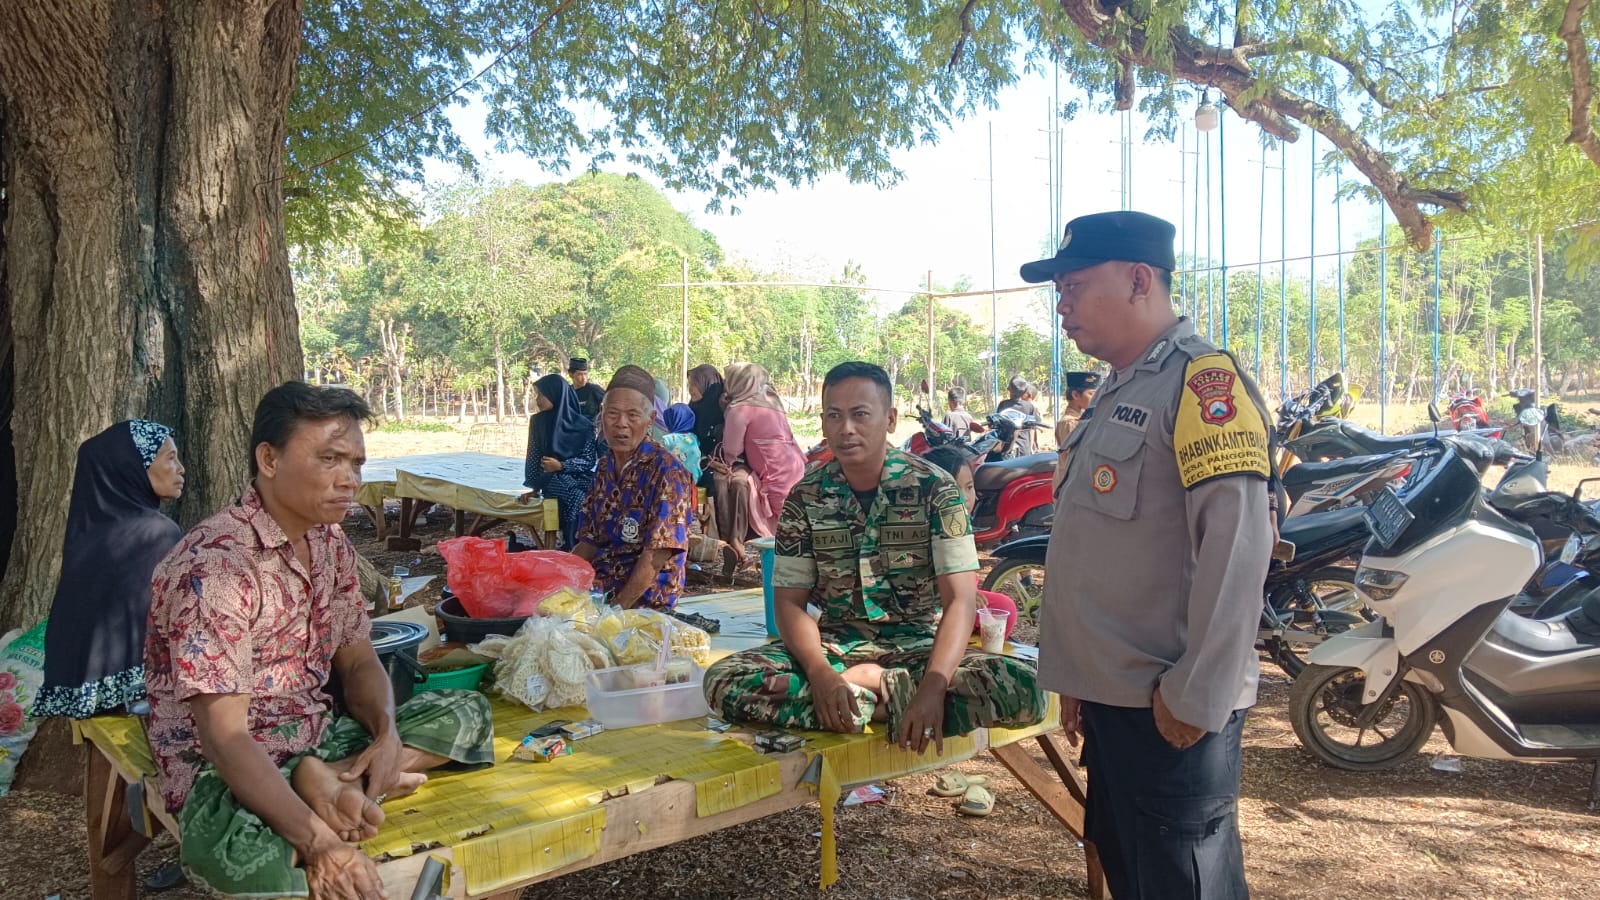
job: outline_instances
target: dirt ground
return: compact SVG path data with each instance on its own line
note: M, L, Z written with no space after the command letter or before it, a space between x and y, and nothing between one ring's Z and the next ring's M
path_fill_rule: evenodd
M1261 701L1246 723L1241 820L1249 882L1255 897L1538 898L1600 898L1600 817L1583 807L1591 769L1575 763L1535 764L1460 759L1460 772L1442 771L1429 765L1449 748L1438 733L1420 757L1389 773L1358 775L1323 767L1299 746L1285 715L1290 684L1274 666L1263 665ZM985 756L958 766L959 770L989 775L999 799L993 816L980 820L958 817L949 802L928 795L934 775L911 776L883 785L890 794L886 805L840 808L837 818L840 881L826 895L837 900L952 897L1015 898L1084 896L1082 848L1002 766ZM595 868L526 891L523 898L675 898L816 897L820 812L812 806ZM11 851L0 855L0 898L88 898L81 750L66 743L63 729L54 729L31 748L14 792L0 803L0 837ZM373 434L369 438L370 457L462 449L462 431L434 434ZM356 513L345 524L360 549L382 568L417 556L379 549L371 523ZM146 873L177 856L169 837L143 852L139 865ZM423 553L412 574L443 573L443 563L436 553ZM421 530L425 541L446 535L448 516L438 515ZM148 897L195 900L205 895L188 886ZM435 603L442 577L414 600Z

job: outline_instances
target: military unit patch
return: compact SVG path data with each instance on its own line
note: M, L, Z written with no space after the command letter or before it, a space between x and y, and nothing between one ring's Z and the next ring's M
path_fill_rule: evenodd
M970 519L964 508L947 507L941 510L940 517L944 537L951 538L963 537L971 533Z

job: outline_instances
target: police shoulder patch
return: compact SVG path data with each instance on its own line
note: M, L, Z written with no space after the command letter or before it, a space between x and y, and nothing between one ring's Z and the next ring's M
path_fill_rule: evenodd
M1173 438L1180 478L1185 487L1189 488L1215 477L1245 474L1266 478L1270 470L1267 425L1261 412L1252 400L1239 372L1228 354L1212 353L1191 359L1186 366L1175 422Z

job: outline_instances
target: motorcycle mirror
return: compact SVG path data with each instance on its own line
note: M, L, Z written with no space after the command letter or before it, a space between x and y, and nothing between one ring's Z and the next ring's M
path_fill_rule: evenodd
M1442 421L1442 417L1436 403L1430 402L1427 407L1430 420L1435 426Z
M1560 418L1557 404L1551 403L1546 409L1544 419L1551 431L1560 431Z

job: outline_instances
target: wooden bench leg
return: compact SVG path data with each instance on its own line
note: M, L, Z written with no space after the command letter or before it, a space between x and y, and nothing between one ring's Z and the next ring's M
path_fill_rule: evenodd
M1108 900L1103 871L1096 847L1084 838L1086 806L1086 786L1055 743L1051 735L1040 735L1037 739L1044 749L1056 777L1036 764L1019 743L990 748L990 753L1004 765L1084 846L1086 861L1086 877L1089 895L1094 900Z
M84 744L87 757L85 787L91 894L94 900L134 900L137 896L137 875L135 860L149 840L132 829L126 806L126 785L108 759L89 743Z

